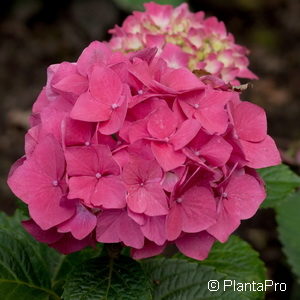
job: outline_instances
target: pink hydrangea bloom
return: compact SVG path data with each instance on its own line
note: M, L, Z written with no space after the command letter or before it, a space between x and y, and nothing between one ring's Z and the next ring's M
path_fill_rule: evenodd
M126 18L121 27L117 26L109 31L113 35L109 43L112 49L126 53L149 47L158 47L161 57L165 59L169 66L175 68L187 67L192 70L204 70L214 75L218 76L227 82L238 83L237 78L244 78L255 79L258 77L248 69L249 62L247 56L249 52L246 48L236 44L233 35L228 33L223 22L220 22L214 17L205 18L203 12L191 13L186 3L174 8L170 5L160 5L153 2L144 4L146 12L140 12L136 11L131 15Z
M266 117L263 109L254 104L239 99L239 93L233 90L221 80L214 77L198 77L185 68L171 68L163 58L155 56L156 49L148 49L128 55L114 52L101 42L93 42L83 52L76 62L53 65L48 68L48 80L33 106L30 128L25 138L25 156L14 164L9 175L8 183L14 194L27 204L31 219L23 222L24 228L39 241L45 243L63 253L70 253L97 243L121 243L132 248L132 256L137 259L160 254L168 244L175 244L182 253L196 259L205 259L215 241L225 242L242 220L252 217L265 197L265 188L255 169L280 164L280 156L273 140L267 133ZM159 12L154 9L152 18L157 26L168 27L165 17L174 11L167 7Z

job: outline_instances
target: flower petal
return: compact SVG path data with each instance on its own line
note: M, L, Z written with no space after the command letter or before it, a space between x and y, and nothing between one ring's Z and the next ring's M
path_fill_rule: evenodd
M265 111L260 107L252 103L244 101L238 104L233 110L232 114L236 131L240 139L252 142L258 142L264 140L267 134L267 121Z
M242 175L233 175L228 184L225 190L229 201L227 207L232 213L236 213L242 219L246 219L252 217L256 212L266 196L264 188L254 177L247 174Z
M257 169L258 168L263 168L272 166L280 164L281 162L280 154L273 139L268 135L263 141L256 143L240 140L241 147L245 156L246 160L248 161L247 166Z
M62 194L59 187L56 187L56 190L46 198L42 199L38 201L31 202L29 205L29 212L32 219L40 226L42 230L47 230L69 219L74 215L75 211L75 206L63 206L61 203L62 198Z
M162 246L166 241L165 221L166 217L164 216L157 216L155 217L147 217L146 220L145 224L141 226L142 233L143 233L145 237L154 242L158 245Z
M183 122L180 127L175 134L171 137L170 141L173 145L175 151L180 149L187 145L197 134L201 128L201 124L196 120L192 119L188 119Z
M105 121L109 119L111 114L111 109L108 105L101 103L96 99L88 92L84 93L85 94L80 95L75 104L71 112L70 117L74 119L89 122L94 122Z
M104 67L95 66L91 75L90 82L90 91L92 96L96 98L99 102L107 105L111 105L118 102L122 92L123 86L121 81L118 75L112 70L110 68Z
M131 254L134 259L141 259L150 257L158 255L162 253L165 248L166 245L164 245L160 246L154 243L147 240L146 240L144 245L142 248L138 249L132 248L131 250Z
M93 41L88 47L84 49L77 62L77 68L79 72L80 73L84 76L89 75L95 65L103 65L107 64L111 55L111 51L107 45L103 43L101 43L97 41Z
M114 209L126 207L125 194L126 196L126 190L124 185L118 177L114 176L108 177L103 177L99 179L97 183L93 194L90 200L93 205L98 206L102 206L107 209L116 208Z
M207 258L209 252L215 241L215 240L211 235L204 231L203 232L191 234L186 234L178 239L177 241L176 239L176 245L181 252L185 255L192 258L199 260L203 260Z
M157 142L151 142L151 148L154 155L156 159L160 165L164 170L165 171L169 171L176 168L180 166L185 162L186 158L184 154L179 151L174 151L172 145L168 144L169 143Z
M95 215L93 214L82 205L78 203L77 208L77 210L74 216L69 220L58 226L58 232L64 233L69 232L73 235L73 237L79 240L81 240L88 236L94 229L96 227L97 219Z
M127 246L137 248L142 248L144 244L144 237L140 229L138 224L128 217L127 212L123 210L106 210L99 214L98 217L96 232L96 237L97 241L104 243L114 243L123 242Z
M158 139L163 139L168 137L174 132L175 132L178 122L178 121L175 115L168 107L163 106L161 107L160 107L150 115L147 125L147 128L151 136Z
M186 191L181 197L183 202L177 204L182 211L182 231L192 233L207 229L210 226L216 222L216 203L214 198L211 192L207 188L195 186Z

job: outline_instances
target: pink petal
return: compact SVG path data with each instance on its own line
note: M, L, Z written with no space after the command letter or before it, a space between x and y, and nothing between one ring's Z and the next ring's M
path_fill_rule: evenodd
M111 114L110 119L102 123L100 123L99 130L102 134L109 135L113 134L120 130L124 122L127 112L127 99L125 99L120 106L112 111Z
M62 122L69 114L72 108L72 104L68 101L65 99L60 97L55 100L40 113L40 123L42 124L41 129L41 136L45 136L49 134L51 134L57 139L55 140L61 141L62 139L61 130L61 126Z
M63 175L65 170L65 163L64 154L62 148L58 142L50 135L48 135L37 145L33 154L34 159L44 173L56 179L60 179Z
M151 2L143 4L146 10L146 11L153 23L160 28L165 28L168 26L173 8L171 5L160 5L156 3L152 2Z
M200 106L201 100L205 95L205 90L206 89L202 88L201 89L191 90L193 91L188 91L179 95L178 98L178 102L183 112L189 119L193 117L194 114Z
M130 210L131 209L133 212L138 213L144 213L147 207L149 197L151 199L146 190L143 188L136 187L136 189L134 192L132 189L129 191L129 195L127 197L127 204Z
M186 156L182 153L178 151L174 151L172 145L168 144L169 143L156 142L152 142L151 144L151 148L154 155L156 159L160 165L164 170L165 171L169 171L183 165L186 159Z
M200 106L200 110L202 108L217 106L224 108L224 107L231 99L236 94L233 92L226 91L222 91L211 89L207 89L205 92L205 96L201 98Z
M105 209L116 208L122 208L126 206L125 195L126 195L126 191L125 187L118 177L114 176L109 177L103 177L99 179L96 185L95 190L90 200L93 205L98 206L102 205Z
M86 78L80 75L75 73L70 75L63 78L52 87L59 91L64 93L68 93L77 96L77 97L83 93L87 91L88 86L88 82Z
M142 101L138 103L135 103L135 101L132 101L130 107L131 108L129 112L130 116L131 117L135 120L139 120L144 119L151 113L163 106L167 106L167 103L161 99L155 97L148 99L143 99L148 101ZM147 95L151 95L146 93L146 98L148 96Z
M128 216L138 224L140 225L140 226L145 224L146 221L145 220L147 217L143 214L139 214L132 211L127 207L127 210Z
M153 80L149 69L149 65L144 61L138 60L133 64L128 66L128 69L130 73L142 83L146 86L149 86Z
M212 246L213 245L215 240L211 235L204 231L203 232L192 234L186 234L182 237L180 238L176 241L176 245L181 252L185 255L192 258L199 260L203 260L206 259Z
M161 187L159 183L148 183L143 186L139 186L133 191L129 190L129 194L127 200L128 205L130 209L137 213L145 213L146 215L153 216L164 215L168 213L168 207L167 200L166 196Z
M126 62L121 62L111 65L110 66L111 70L112 70L117 74L119 78L122 82L126 82L127 83L129 79L127 78L129 77L128 66ZM117 52L113 53L116 54L117 54Z
M106 145L111 149L109 150L114 150L118 147L118 143L112 136L108 135L104 135L98 132L96 132L94 136L92 141L96 144L98 143L101 144Z
M84 122L75 120L68 118L66 118L62 124L62 129L64 138L64 142L66 146L90 145L91 139L92 138L95 127L93 123Z
M224 63L222 63L216 59L208 60L206 61L206 65L204 69L208 72L212 74L216 74L216 73L220 72L221 68L222 70L223 64Z
M280 154L274 141L271 137L267 135L265 139L261 142L255 143L240 140L241 147L245 156L246 160L248 161L247 166L255 169L260 168L268 167L280 164L281 160Z
M22 221L22 224L26 231L30 234L38 241L42 243L46 243L50 244L56 242L63 237L63 234L57 232L56 228L52 228L48 230L42 230L31 218L30 220Z
M267 123L265 111L260 107L252 103L248 102L242 102L235 107L232 113L235 127L237 133L240 139L252 142L257 142L261 141L266 138L267 132Z
M89 122L94 122L105 121L109 119L111 114L111 108L105 104L101 103L96 99L88 92L82 94L77 100L71 112L70 117L74 119Z
M53 82L53 78L58 69L64 65L64 63L60 63L62 64L54 64L50 65L47 69L47 82L45 87L45 91L46 97L50 100L52 100L56 98L57 94L53 91L51 86ZM72 66L73 69L75 67L75 70L74 70L76 73L76 67L75 66ZM70 65L69 63L68 65Z
M133 58L139 58L145 61L149 64L151 63L157 53L158 49L155 47L151 47L153 48L146 48L135 52L130 55L130 60L133 61Z
M16 169L8 179L8 184L11 189L16 196L26 203L31 203L37 201L43 201L46 197L49 201L53 198L61 197L62 193L60 189L53 186L54 177L48 175L41 171L40 166L35 163L36 162L26 160L25 162Z
M105 210L100 214L98 215L97 220L96 234L96 238L98 242L109 243L116 243L121 242L121 239L119 235L120 220L122 216L123 212L122 210Z
M91 205L90 200L95 190L96 185L97 183L97 179L96 177L88 176L81 176L77 177L71 177L69 180L69 191L68 198L71 199L83 199L86 205Z
M93 71L91 75L90 82L90 91L92 96L96 98L99 102L107 105L111 105L118 102L123 88L122 83L118 75L114 71L109 68L96 66Z
M266 196L265 190L261 185L254 177L247 174L242 175L237 175L232 177L229 182L225 190L229 201L228 203L228 207L232 212L237 214L242 219L246 219L252 217L256 212Z
M149 47L153 47L162 48L165 41L165 37L162 35L150 34L146 34L145 37L147 46Z
M48 76L46 88L47 96L51 101L56 92L52 89L55 84L56 84L63 79L71 75L77 74L76 69L76 65L72 63L68 62L62 62L62 63L55 65L50 66L49 68L49 72L53 74L47 74ZM50 97L50 93L52 92L52 97ZM53 90L50 92L49 90Z
M96 237L97 241L104 243L114 243L123 242L127 246L137 248L142 248L144 243L144 237L140 229L138 224L128 217L127 212L122 210L106 210L99 214L98 217L96 232Z
M210 134L223 134L226 130L229 122L227 113L226 112L223 107L219 106L215 105L217 106L206 107L195 112L195 117L207 131Z
M14 173L16 169L17 170L26 160L26 157L25 155L23 156L13 163L9 171L8 176L9 181L10 180L10 176L11 178Z
M58 226L58 232L67 233L65 232L70 232L76 239L81 240L88 236L94 229L96 227L97 219L95 215L93 214L82 205L78 203L77 208L77 210L74 216L69 220L62 224Z
M233 147L228 143L221 137L217 136L214 136L210 141L200 148L199 153L199 154L207 160L211 165L216 166L220 166L225 165L228 160L229 160Z
M60 146L53 137L47 136L36 146L35 150L30 159L27 160L11 173L8 179L8 184L17 197L21 199L26 203L40 202L45 201L51 201L52 198L60 198L62 194L59 184L64 172L65 164L63 153ZM57 183L57 186L53 184L53 182Z
M140 249L136 249L132 248L131 250L131 254L133 258L137 260L154 256L161 254L165 248L165 245L160 246L152 242L146 240L144 247Z
M207 188L194 186L196 187L191 188L181 196L182 202L175 205L178 205L182 211L182 231L192 233L207 229L210 226L216 222L216 205L214 197L210 191Z
M237 229L240 224L240 217L238 216L236 211L232 211L227 209L226 204L231 200L225 199L223 199L219 205L219 214L218 212L217 222L207 229L207 232L213 236L218 240L223 243L226 242L230 235Z
M203 87L203 83L191 72L188 69L184 68L179 68L179 70L177 66L177 69L168 72L163 76L162 81L163 84L176 91L185 91L193 89L197 89Z
M169 67L175 69L187 67L190 55L182 50L179 46L170 43L166 43L166 44L163 48L162 52L160 56L162 58L166 61ZM175 90L180 90L181 84L179 88L175 88ZM172 82L173 87L175 87L175 86Z
M168 192L172 192L174 188L176 183L178 182L179 178L176 173L170 172L166 172L164 176L163 180L161 184L164 190L166 190Z
M115 153L114 153L113 157L114 159L120 167L122 169L128 162L130 158L129 154L127 150L128 149L122 149L120 150Z
M46 94L46 90L45 87L44 87L38 96L38 97L33 105L32 110L32 111L34 114L39 113L46 107L48 106L49 102L49 100Z
M123 214L123 216L120 221L120 225L119 232L125 245L139 249L143 247L144 243L144 236L141 231L140 226L136 223L130 218L129 218L127 214Z
M226 67L221 70L221 75L222 79L226 82L229 82L233 80L238 76L239 70L238 68L234 67Z
M182 230L182 212L181 208L177 205L172 206L169 213L167 216L166 221L166 232L168 240L170 241L174 240L178 238Z
M67 162L67 171L70 176L81 176L83 175L96 176L97 173L103 174L107 174L119 175L120 169L118 165L114 160L111 153L110 149L105 145L93 145L89 147L70 147L66 149L65 154Z
M175 151L180 149L187 145L197 134L199 131L201 127L200 123L196 120L192 119L188 119L190 120L185 120L175 134L171 137L170 141L173 145Z
M147 207L144 213L149 216L167 215L165 214L167 214L169 210L168 208L168 204L166 196L160 184L158 183L150 183L145 186L145 188L148 193L148 198Z
M147 128L151 136L152 136L159 139L163 139L170 136L176 129L178 121L174 113L167 107L164 106L159 108L154 112L150 115L147 125Z
M151 150L150 143L146 140L140 140L128 146L128 153L129 151L130 155L135 156L144 160L152 161L155 160L154 156ZM156 170L156 168L153 169Z
M113 160L112 154L108 146L107 145L103 145L99 144L101 145L96 145L92 146L95 150L97 154L98 158L98 171L102 174L120 175L120 169L118 165L114 159Z
M243 68L245 69L240 69L238 75L238 77L244 78L255 79L259 79L256 75L247 68Z
M29 158L32 154L40 138L41 126L40 124L29 129L25 136L25 153L27 158Z
M65 155L67 163L67 172L69 176L80 176L84 175L95 176L99 169L99 159L94 147L80 147L70 147L65 150Z
M103 43L97 42L99 41L93 41L88 47L84 49L78 60L77 65L78 72L85 76L91 73L92 70L95 65L104 65L108 63L109 58L111 55L111 51L107 45Z
M55 249L61 253L66 255L80 250L89 246L93 246L96 244L95 243L94 239L90 236L87 237L81 240L78 240L74 238L71 234L64 234L64 237L55 243L48 245L51 247Z
M129 139L131 144L139 140L150 136L147 130L147 120L143 119L141 120L139 120L131 124L128 129Z
M155 242L158 245L163 245L166 241L165 221L166 217L164 216L157 216L155 217L147 217L146 220L145 224L141 227L142 232L145 237L151 241Z
M53 191L53 193L49 193L47 197L39 200L40 201L32 201L29 205L29 212L32 219L40 226L42 230L47 230L69 219L74 215L75 211L75 206L64 206L61 204L62 194L59 187L55 187L57 191Z
M151 160L135 159L125 165L123 171L123 175L122 177L124 181L127 185L136 184L138 184L142 182L160 182L160 181L162 177L163 173L161 169L155 160Z

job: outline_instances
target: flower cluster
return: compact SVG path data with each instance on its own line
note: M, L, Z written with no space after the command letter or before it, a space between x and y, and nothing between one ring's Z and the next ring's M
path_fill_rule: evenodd
M30 128L25 139L25 156L16 162L10 172L8 183L13 192L28 205L31 220L23 222L25 228L38 240L46 243L64 253L69 253L97 243L121 243L132 248L132 256L137 259L160 254L168 243L175 243L181 252L196 259L205 259L215 239L224 242L240 223L241 219L251 218L265 197L264 185L254 169L278 164L280 160L278 151L271 137L267 135L266 115L263 109L254 104L239 99L239 93L230 89L226 84L216 87L216 81L203 80L185 68L172 69L161 57L157 57L155 48L146 49L126 56L121 53L112 51L105 43L93 42L83 51L77 62L52 65L48 68L48 80L33 106Z
M223 22L220 22L214 17L205 18L204 12L191 13L186 3L174 8L170 5L161 5L151 2L144 4L146 12L139 12L135 11L131 16L127 17L121 27L117 26L109 31L114 35L110 41L112 49L125 52L135 51L149 47L157 47L161 50L161 55L167 62L170 67L187 67L192 70L200 69L219 77L227 82L238 84L237 78L242 78L257 79L256 75L251 72L248 68L249 62L247 56L249 51L245 48L235 43L233 35L227 32Z

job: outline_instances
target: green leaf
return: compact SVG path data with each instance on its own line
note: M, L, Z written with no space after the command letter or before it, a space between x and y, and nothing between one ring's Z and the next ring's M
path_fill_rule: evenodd
M25 300L30 299L60 299L59 295L61 295L63 291L62 287L65 282L66 276L77 266L81 264L88 259L98 256L102 250L102 246L95 248L87 248L81 251L67 255L62 255L46 245L38 242L25 231L21 225L21 221L26 218L22 210L17 210L13 217L9 217L3 213L0 213L0 290L1 300L12 299L20 299Z
M259 283L265 279L265 268L263 262L259 259L259 255L248 243L236 236L231 236L228 242L223 244L219 242L215 244L209 256L206 260L202 261L201 264L204 265L215 267L217 271L223 273L231 279L235 279L239 281L250 282L254 281Z
M16 197L17 211L19 211L20 214L21 212L23 217L24 215L24 219L28 219L30 218L29 215L28 205L19 199L17 198Z
M237 237L232 236L226 244L216 243L207 259L201 262L186 257L180 254L175 255L174 257L169 259L160 257L144 260L142 264L146 272L153 282L153 299L158 300L192 300L212 299L229 300L251 299L256 300L264 298L264 293L251 291L241 292L233 291L233 287L224 288L224 280L235 280L240 283L251 282L263 283L265 279L265 271L264 266L257 253L248 244ZM218 280L220 284L220 290L213 292L208 290L208 283L211 280Z
M144 10L143 4L152 1L142 0L114 0L115 3L121 8L127 11L131 12L134 10ZM151 2L155 2L159 4L169 4L175 6L177 6L186 1L182 0L156 0Z
M89 259L97 257L101 253L102 249L102 245L100 245L96 248L90 248L90 247L82 250L65 256L66 255L61 255L61 256L57 263L56 271L57 272L53 273L52 280L52 284L53 288L57 293L61 295L63 292L63 286L65 283L66 278L68 274L72 272L78 265L82 264Z
M288 197L288 199L281 205L277 207L277 217L276 215L278 226L279 238L283 245L283 250L287 257L288 261L291 266L294 273L300 278L300 237L299 233L300 227L300 220L299 216L300 208L300 191Z
M18 211L14 217L7 217L4 213L0 213L0 291L1 299L5 300L12 299L32 300L33 299L61 299L51 288L51 277L55 267L55 263L60 255L46 245L38 243L25 232L20 225L22 214Z
M297 187L300 187L300 177L289 169L288 165L282 165L261 169L260 168L259 172L266 184L267 192L267 199L263 203L261 207L265 208L270 207L274 208L287 198L291 194L294 192Z
M88 261L83 265L77 267L69 276L64 287L63 299L68 300L128 300L141 299L146 300L151 299L150 285L139 263L128 257L122 256L116 259L109 258L108 256L103 256Z

